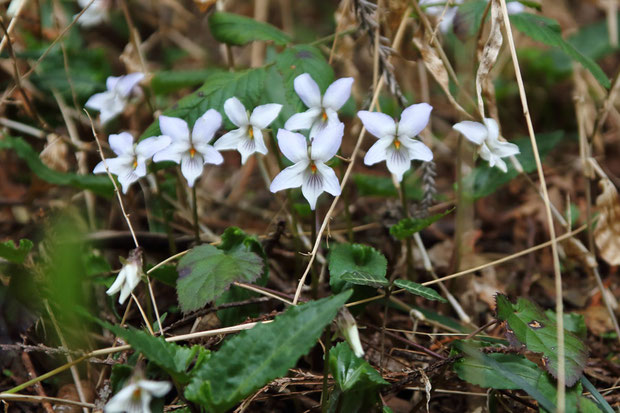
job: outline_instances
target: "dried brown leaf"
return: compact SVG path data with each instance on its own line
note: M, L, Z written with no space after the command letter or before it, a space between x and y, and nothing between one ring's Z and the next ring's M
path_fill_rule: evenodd
M483 90L485 96L490 99L494 107L494 97L495 93L493 84L490 78L490 72L496 61L503 42L503 37L501 33L501 8L499 0L493 0L491 7L490 31L489 36L482 50L479 54L480 63L476 75L476 89L480 113L484 115Z
M453 107L458 111L465 115L466 119L471 117L456 101L452 95L449 88L449 79L448 72L444 64L436 50L431 44L431 33L427 32L423 29L417 31L412 40L415 45L420 51L424 65L443 90Z
M605 261L611 265L620 265L620 203L618 197L618 193L612 182L608 178L600 179L599 185L602 191L600 195L597 197L596 204L599 210L599 216L597 224L594 231L595 242L599 250L600 255Z

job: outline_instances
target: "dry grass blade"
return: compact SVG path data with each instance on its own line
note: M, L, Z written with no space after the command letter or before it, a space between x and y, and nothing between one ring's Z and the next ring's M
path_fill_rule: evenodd
M618 197L618 192L613 183L608 178L602 178L599 182L602 192L597 198L596 205L599 210L599 217L594 232L596 246L598 247L600 256L610 265L620 265L620 201Z

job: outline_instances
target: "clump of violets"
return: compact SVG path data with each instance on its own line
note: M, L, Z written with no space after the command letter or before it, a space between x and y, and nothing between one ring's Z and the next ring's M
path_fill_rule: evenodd
M223 163L223 157L210 143L213 139L216 131L220 128L222 121L221 115L215 109L210 109L197 119L191 132L186 121L179 118L164 116L159 116L159 125L162 133L171 138L171 145L156 153L153 158L154 162L171 161L181 165L181 172L186 179L189 187L193 187L197 178L201 175L205 164L213 164L217 165Z
M121 184L123 193L127 193L130 186L140 178L145 176L147 172L146 161L156 153L169 145L172 140L167 136L152 137L145 139L138 143L134 143L134 138L130 133L126 132L121 132L123 133L110 135L108 140L111 148L117 156L116 158L110 158L98 163L92 173L106 173L106 165L111 174L117 175L119 183Z
M117 77L112 76L107 78L106 84L107 90L104 92L98 93L90 97L85 105L88 108L100 111L101 122L105 124L123 112L131 97L135 93L139 90L138 85L144 77L144 74L139 72Z
M119 413L123 412L136 413L151 413L150 403L153 397L164 397L172 388L172 384L169 382L140 379L131 383L126 386L108 401L104 408L104 413Z
M317 135L319 131L326 127L336 125L340 123L337 112L346 102L350 97L353 78L342 78L337 80L330 85L322 97L318 85L307 72L295 78L294 83L294 88L299 97L308 108L305 112L295 114L290 117L285 124L284 128L291 131L305 130L310 129L309 137L312 139Z
M484 118L484 123L469 121L459 122L452 127L461 133L467 139L478 146L478 152L483 159L489 162L490 167L496 166L504 172L507 172L507 166L505 162L502 158L512 156L520 153L518 146L512 143L499 141L499 128L497 122L491 118Z
M318 197L325 191L334 196L341 195L341 190L339 181L333 169L325 164L336 155L341 143L344 132L344 123L322 128L312 140L309 147L306 139L303 135L286 130L280 129L277 135L279 148L286 158L295 164L284 169L275 177L270 186L271 193L285 189L301 187L303 195L307 200L312 210L315 209Z
M364 159L364 163L369 166L382 161L386 161L388 170L397 177L398 182L402 181L404 173L411 168L411 160L430 161L434 158L431 150L423 143L415 138L428 124L432 107L426 103L422 103L409 106L403 111L399 123L387 115L379 112L359 111L358 115L367 130L379 140L368 150Z
M224 111L232 123L238 127L238 128L228 132L216 141L214 145L215 149L220 150L225 150L236 149L240 154L243 165L251 155L256 152L266 155L268 151L264 141L262 130L266 128L273 122L280 112L282 105L278 104L267 104L258 106L249 114L244 106L239 99L233 97L226 100L224 104Z

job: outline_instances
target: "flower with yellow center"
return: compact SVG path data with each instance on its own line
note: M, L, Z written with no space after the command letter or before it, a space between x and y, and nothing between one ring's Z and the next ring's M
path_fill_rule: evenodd
M239 127L227 133L215 142L214 147L218 150L225 150L236 149L241 155L243 165L251 155L256 152L266 155L268 151L264 141L262 130L266 128L278 115L282 107L280 104L269 104L257 106L249 115L242 103L235 97L231 97L225 101L224 108L226 114L233 124Z
M353 78L342 78L335 81L328 87L323 96L321 96L320 90L317 84L307 72L295 78L294 83L294 88L299 97L308 108L308 110L302 113L295 114L289 118L285 124L285 129L293 131L310 129L310 139L314 138L320 130L330 126L336 125L340 122L337 111L343 106L350 97Z
M92 173L106 173L106 164L111 174L117 175L118 180L121 184L123 193L126 193L130 185L146 175L147 171L146 166L146 160L153 156L157 152L163 149L170 144L170 138L166 136L151 137L143 140L135 145L133 136L127 132L123 132L119 134L114 134L109 136L109 144L114 153L118 155L116 158L110 158L97 164Z
M215 109L210 109L195 121L191 134L186 121L179 118L164 116L159 116L159 125L163 134L171 138L171 144L166 148L156 153L153 158L154 162L171 161L181 164L181 171L188 183L189 187L193 187L196 180L202 173L205 164L220 164L224 161L222 156L210 143L216 131L220 128L222 120L221 116Z
M398 123L388 115L378 112L359 111L358 115L367 131L379 139L367 152L363 162L367 165L371 165L385 160L388 170L396 176L400 183L405 172L411 168L411 160L429 161L433 159L433 154L425 144L415 138L428 124L432 108L428 103L413 104L404 110Z
M151 413L150 403L153 397L163 397L171 390L172 384L168 382L163 382L147 380L138 380L125 387L109 400L104 409L105 413L127 412L130 413Z
M340 123L323 129L311 140L309 148L306 139L303 135L282 129L279 130L277 135L279 148L286 158L295 164L284 169L275 177L270 186L270 190L274 193L284 189L293 188L301 186L302 193L309 203L312 210L315 209L318 197L325 191L335 196L340 195L341 191L338 179L333 169L324 164L335 156L340 146L344 131L344 124Z

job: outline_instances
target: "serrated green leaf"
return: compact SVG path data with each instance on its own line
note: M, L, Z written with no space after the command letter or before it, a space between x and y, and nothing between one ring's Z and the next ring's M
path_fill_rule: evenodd
M536 365L528 361L521 363L516 371L513 371L515 364L513 359L503 360L511 362L505 364L498 362L495 358L502 354L485 354L469 343L462 341L458 341L453 345L468 356L468 359L464 361L466 365L463 379L479 385L485 384L490 385L494 384L493 379L497 380L495 383L499 386L507 386L510 382L516 388L524 390L531 396L537 400L540 405L548 410L553 410L555 405L549 396L555 391L555 387L547 375L543 371L537 370L541 373L537 376L533 370L527 370L529 363Z
M560 26L557 21L540 15L536 15L528 13L521 13L509 16L512 25L520 31L535 40L553 47L557 47L570 57L584 66L597 80L602 85L606 88L609 88L611 84L608 78L597 63L577 50L574 46L563 39Z
M454 363L453 367L459 378L475 385L486 388L510 390L524 389L518 384L512 381L506 371L522 380L545 397L555 406L557 399L557 391L555 382L549 374L542 370L534 363L520 355L512 354L491 353L486 356L486 360L490 359L497 363L497 365L486 364L483 358L468 356L461 358ZM578 413L577 401L583 391L580 383L568 389L565 396L567 413ZM460 348L468 344L460 343L455 347ZM498 364L502 368L497 368Z
M343 274L340 278L341 280L357 285L364 285L374 287L384 287L388 285L389 281L383 276L378 275L365 272L355 271L351 271Z
M209 25L212 35L220 42L232 45L244 45L256 40L271 41L279 45L284 45L290 42L290 37L280 30L270 24L257 21L251 18L235 14L222 12L215 12L209 18Z
M354 354L346 342L341 342L331 349L329 355L329 361L330 371L339 389L345 392L353 390L368 390L389 384L369 363Z
M520 297L515 305L505 295L499 294L496 297L497 310L497 319L506 322L509 337L517 340L524 345L531 351L543 354L543 359L546 369L557 378L557 324L548 318L545 313L528 300ZM588 353L585 344L576 336L565 329L564 333L566 380L566 385L570 387L580 378L588 358Z
M185 397L209 410L217 413L227 411L238 402L275 378L284 376L302 355L306 354L314 345L326 326L333 320L339 308L343 306L352 293L348 291L338 295L292 307L269 324L260 324L225 341L220 350L213 354L209 361L202 366L185 390Z
M196 345L190 348L166 342L163 337L155 337L146 332L135 329L124 329L120 327L106 324L106 327L114 334L123 338L131 345L134 350L143 354L146 359L157 365L169 374L177 384L186 384L190 381L191 372L187 370L194 361L194 368L201 365L209 357L210 352L201 346Z
M269 267L267 264L267 256L261 244L256 237L250 236L240 229L236 227L228 227L221 236L221 243L218 248L228 252L237 251L237 250L254 252L263 259L264 265L264 270L262 276L257 280L256 284L265 286L269 273ZM259 308L257 304L248 305L221 310L216 313L218 317L224 326L239 324L249 317L254 317L258 316ZM229 290L224 292L216 301L217 306L226 303L243 301L253 297L257 297L259 294L236 286L232 286Z
M564 328L574 334L581 339L585 341L587 334L587 328L585 323L585 319L583 315L575 313L563 313L564 324ZM555 312L551 310L546 310L544 314L550 318L553 322L557 322Z
M369 246L358 244L339 244L332 247L329 254L330 285L334 291L339 292L346 288L347 281L342 279L343 275L349 273L364 273L369 275L378 279L384 278L387 270L387 260L379 251Z
M430 300L436 300L446 302L446 300L433 289L411 281L401 279L397 279L394 283L397 287L405 289L408 292L412 294L417 295Z
M505 173L495 167L491 168L485 161L481 165L476 167L472 173L465 177L466 182L464 187L473 187L473 198L478 199L489 195L493 193L502 186L506 184L519 175L511 162L507 162L508 171ZM525 173L530 173L536 169L535 159L529 138L519 138L511 142L515 144L519 147L521 153L515 156L520 162L523 167ZM563 130L550 133L535 135L540 156L543 158L563 139L564 134Z
M264 87L265 69L258 68L236 72L219 72L212 74L198 90L178 101L173 107L162 113L167 116L183 118L192 127L196 120L208 110L212 108L217 110L227 119L224 115L223 106L226 99L235 96L241 100L247 109L255 107L262 95ZM141 139L161 134L158 121L154 121L141 136Z
M181 259L177 268L179 275L177 282L177 291L179 303L182 310L186 312L198 309L220 296L235 281L251 282L263 273L264 262L260 256L253 252L241 250L234 250L227 252L210 245L201 245L194 248Z
M31 171L43 180L51 184L63 186L69 186L84 190L90 190L96 194L106 197L112 197L114 193L114 188L112 183L107 176L90 174L86 175L81 175L73 173L65 173L54 170L48 167L40 160L39 155L26 141L18 137L17 138L4 135L0 140L0 150L5 149L9 149L14 150L19 157L26 162Z
M402 219L396 224L389 228L390 234L400 240L402 240L410 237L414 234L421 231L450 213L455 209L453 208L442 213L425 218L406 218Z
M19 264L23 263L23 262L33 246L32 240L24 239L20 239L19 246L15 245L14 241L10 240L2 243L0 243L0 258L3 258L13 263Z

